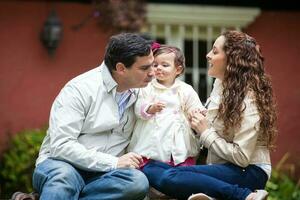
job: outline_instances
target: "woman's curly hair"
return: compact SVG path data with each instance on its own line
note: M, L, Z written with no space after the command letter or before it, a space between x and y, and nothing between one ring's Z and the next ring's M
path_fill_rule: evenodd
M225 38L223 49L227 58L227 65L222 83L224 88L222 96L222 101L220 105L218 117L222 119L224 123L224 133L227 134L230 128L238 129L241 127L242 115L245 108L243 102L246 96L250 94L253 96L259 113L260 119L259 126L260 136L266 143L269 148L273 148L273 147L277 133L277 129L276 125L277 117L276 109L271 82L269 77L266 75L264 67L264 60L259 47L254 39L246 34L238 31L226 31L222 34Z

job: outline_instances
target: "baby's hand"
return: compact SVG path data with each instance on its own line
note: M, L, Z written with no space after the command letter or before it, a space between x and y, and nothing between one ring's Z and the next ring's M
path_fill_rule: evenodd
M199 108L199 111L202 115L206 117L207 111L207 109L201 110Z
M145 111L149 114L154 114L161 111L165 108L165 103L160 102L156 102L158 103L155 103L150 106L149 107L147 111Z
M193 110L189 113L188 114L188 118L191 119L192 117L193 116L197 114L198 113L203 114L201 115L206 116L207 110L205 109L197 108Z

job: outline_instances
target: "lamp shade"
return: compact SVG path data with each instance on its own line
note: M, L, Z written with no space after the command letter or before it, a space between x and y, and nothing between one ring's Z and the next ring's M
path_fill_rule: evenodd
M61 40L63 31L62 24L58 16L54 10L52 10L45 22L40 36L43 44L47 50L50 55L53 55Z

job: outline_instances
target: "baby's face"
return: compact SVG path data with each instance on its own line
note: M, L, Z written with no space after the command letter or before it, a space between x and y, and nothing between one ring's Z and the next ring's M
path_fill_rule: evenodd
M176 78L181 72L182 71L182 67L180 66L175 66L175 61L174 63L175 58L175 54L172 52L170 53L163 53L156 56L155 55L154 62L154 67L155 77L160 84L167 86L171 86L174 82Z

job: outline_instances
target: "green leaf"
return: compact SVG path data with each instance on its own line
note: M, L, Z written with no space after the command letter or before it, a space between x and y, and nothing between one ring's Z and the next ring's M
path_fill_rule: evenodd
M8 199L15 191L32 192L32 174L34 169L35 163L37 157L39 152L40 146L46 133L46 129L29 130L21 132L13 136L10 142L9 148L5 151L1 158L0 173L0 191L6 191L4 195L3 192L0 193L0 199Z

